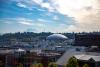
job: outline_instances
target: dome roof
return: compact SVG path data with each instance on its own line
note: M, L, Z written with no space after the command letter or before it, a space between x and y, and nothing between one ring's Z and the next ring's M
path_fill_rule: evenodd
M53 35L49 35L47 38L47 40L64 40L69 38L61 34L51 34Z

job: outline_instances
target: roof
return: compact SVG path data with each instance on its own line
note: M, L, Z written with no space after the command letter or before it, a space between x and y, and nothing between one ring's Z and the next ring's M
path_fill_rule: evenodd
M69 38L64 35L60 34L51 34L53 35L49 35L47 38L47 40L56 40L60 39L61 40L67 39Z
M69 59L74 56L75 57L78 59L83 58L82 55L83 57L84 56L84 60L85 59L89 59L89 57L91 60L91 57L90 57L88 56L92 56L92 57L95 61L100 61L100 53L92 52L85 52L84 54L84 52L75 51L75 50L74 46L73 48L67 50L56 62L56 64L61 65L66 65ZM85 55L87 54L85 53L89 54L90 55L85 56L84 55ZM94 55L95 55L95 56L94 57ZM85 58L85 57L86 57L87 58Z
M22 52L26 50L24 50L19 48L19 49L14 50L17 52Z
M100 55L98 56L90 55L82 54L80 55L74 55L74 57L80 60L88 60L93 59L95 61L100 61Z
M82 52L78 52L74 50L74 48L70 49L68 49L56 62L56 64L61 65L66 65L68 61L70 58L71 57L77 54L82 54Z
M53 53L47 53L43 52L37 55L42 56L49 56L47 57L52 56L60 56L62 54L56 53L51 52Z

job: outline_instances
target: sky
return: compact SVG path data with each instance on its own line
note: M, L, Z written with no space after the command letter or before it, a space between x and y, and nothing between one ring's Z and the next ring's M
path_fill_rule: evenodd
M52 32L56 33L71 32L85 32L100 31L100 0L0 0L0 33L4 33L25 32Z

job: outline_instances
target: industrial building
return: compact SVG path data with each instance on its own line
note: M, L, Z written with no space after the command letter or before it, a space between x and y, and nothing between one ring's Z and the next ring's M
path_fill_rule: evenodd
M100 34L87 33L81 33L79 34L75 34L75 41L74 46L100 46Z

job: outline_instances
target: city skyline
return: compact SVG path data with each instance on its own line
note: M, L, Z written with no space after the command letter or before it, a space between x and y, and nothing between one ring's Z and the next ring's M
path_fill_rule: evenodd
M56 32L87 32L96 31L100 31L100 1L98 0L75 0L77 1L71 0L6 0L0 0L0 33L18 32Z

